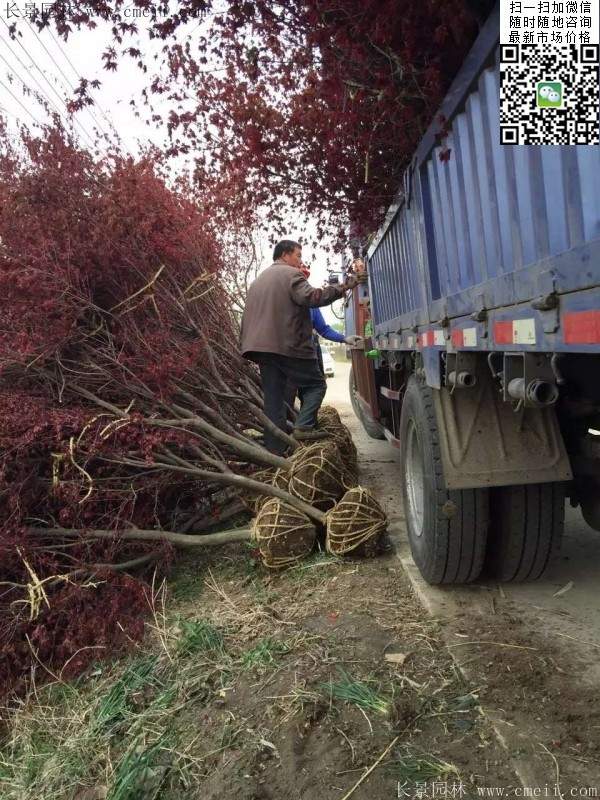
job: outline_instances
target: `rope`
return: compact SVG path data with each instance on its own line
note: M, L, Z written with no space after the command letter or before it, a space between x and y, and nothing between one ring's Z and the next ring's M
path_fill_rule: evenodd
M280 468L267 468L255 471L251 476L252 480L260 481L266 484L274 486L288 492L289 474L287 471ZM261 505L268 496L258 493L246 492L243 496L243 501L253 513L257 513Z
M347 492L337 505L327 514L327 521L326 548L329 553L340 555L353 551L365 543L378 537L385 529L387 525L387 521L385 513L375 498L369 490L362 487L355 487Z
M262 505L253 523L252 530L252 539L256 542L265 566L270 569L280 569L295 564L312 551L316 540L316 531L314 526L307 517L300 512L276 498L271 498Z
M310 503L321 510L327 510L332 507L355 482L350 482L338 449L333 443L325 443L301 450L293 460L293 464L289 480L289 490L291 494Z

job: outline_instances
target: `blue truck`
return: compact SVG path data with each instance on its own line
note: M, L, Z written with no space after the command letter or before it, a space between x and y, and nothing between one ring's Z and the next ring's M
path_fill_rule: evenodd
M353 407L370 436L387 439L399 452L402 497L413 558L425 580L432 584L466 583L486 574L504 582L530 580L540 577L560 546L567 496L593 528L600 531L600 146L501 146L499 139L499 16L497 8L484 26L414 156L383 225L362 253L369 275L367 287L356 290L346 309L346 333L366 334L365 350L353 349L350 390Z

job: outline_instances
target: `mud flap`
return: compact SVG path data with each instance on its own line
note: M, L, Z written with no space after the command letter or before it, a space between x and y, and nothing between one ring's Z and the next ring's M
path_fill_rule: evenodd
M489 372L480 368L476 387L456 389L453 393L447 388L433 391L445 480L447 489L458 489L565 481L572 480L572 471L554 409L523 408L515 412L511 403L504 402Z

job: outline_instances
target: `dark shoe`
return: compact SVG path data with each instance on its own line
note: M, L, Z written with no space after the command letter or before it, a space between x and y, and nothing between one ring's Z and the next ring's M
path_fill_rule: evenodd
M321 440L328 437L327 431L319 430L312 428L294 428L292 435L296 440L301 441Z

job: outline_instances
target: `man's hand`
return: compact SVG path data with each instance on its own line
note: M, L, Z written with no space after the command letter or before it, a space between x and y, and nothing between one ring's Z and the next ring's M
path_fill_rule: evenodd
M356 335L352 335L345 337L344 341L347 345L356 347L363 341L363 337Z
M341 286L344 291L352 289L356 287L357 285L366 283L367 279L367 275L363 272L349 277L346 280Z

